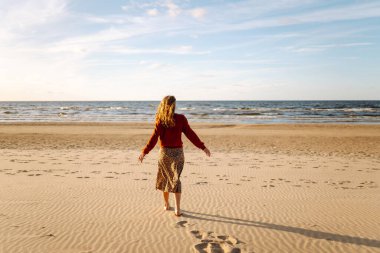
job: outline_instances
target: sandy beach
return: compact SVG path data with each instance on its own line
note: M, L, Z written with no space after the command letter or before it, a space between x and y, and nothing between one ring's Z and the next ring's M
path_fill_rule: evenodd
M213 154L210 158L190 144L184 135L185 166L182 176L183 197L181 205L184 213L183 217L174 217L173 210L164 212L161 192L154 190L157 166L158 144L141 165L137 160L140 151L147 142L152 131L152 123L18 123L0 125L0 253L53 252L169 252L356 252L380 252L380 125L288 124L259 125L190 124Z

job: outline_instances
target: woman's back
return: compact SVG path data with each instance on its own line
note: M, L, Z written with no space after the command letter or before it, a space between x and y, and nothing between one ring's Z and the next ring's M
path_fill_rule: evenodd
M174 118L175 124L173 127L166 127L159 122L156 123L154 131L151 137L143 151L144 154L148 154L153 148L156 144L158 139L160 139L160 147L167 147L178 148L184 146L181 137L182 131L190 141L197 147L203 150L205 147L204 143L203 143L191 128L188 123L187 119L184 115L180 114L174 114Z

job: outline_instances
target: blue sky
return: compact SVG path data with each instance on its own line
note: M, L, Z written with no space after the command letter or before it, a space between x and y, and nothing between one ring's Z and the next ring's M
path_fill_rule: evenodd
M180 100L263 100L324 99L380 99L380 1L303 0L201 1L184 0L180 1L168 0L138 1L112 0L0 0L0 100L160 100L164 95L173 94Z

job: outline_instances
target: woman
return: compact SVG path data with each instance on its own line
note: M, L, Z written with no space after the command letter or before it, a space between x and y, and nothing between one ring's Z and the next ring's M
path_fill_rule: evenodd
M184 164L184 157L181 137L182 131L190 141L197 147L203 150L207 156L211 156L210 152L192 129L191 129L185 116L180 114L175 114L176 100L174 96L165 96L158 107L156 115L156 122L154 131L149 141L138 158L142 162L145 156L153 149L157 142L158 138L160 139L160 147L158 165L158 170L156 182L156 189L162 190L165 204L164 209L169 210L170 209L169 200L169 191L175 194L175 216L181 216L182 214L180 210L181 190L181 184L180 177Z

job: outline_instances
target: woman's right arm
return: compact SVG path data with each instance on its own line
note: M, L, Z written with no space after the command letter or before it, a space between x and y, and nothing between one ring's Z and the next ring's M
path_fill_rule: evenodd
M160 134L160 124L158 123L156 123L155 128L151 137L150 138L148 142L142 151L141 155L140 155L139 159L142 163L142 161L145 155L149 153L155 146L158 140L158 138Z

